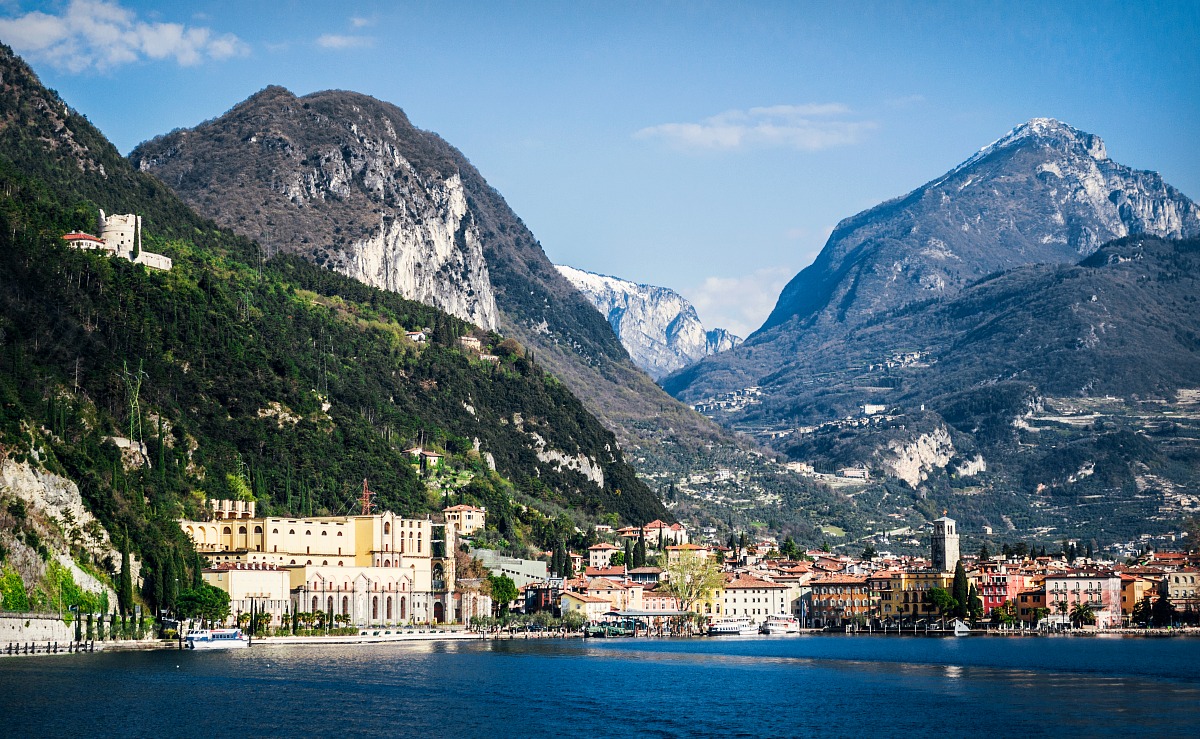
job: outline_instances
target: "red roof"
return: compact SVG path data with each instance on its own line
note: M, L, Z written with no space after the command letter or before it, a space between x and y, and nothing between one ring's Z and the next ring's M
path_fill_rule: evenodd
M743 589L780 588L787 589L789 586L779 583L772 582L748 575L742 574L726 582L725 589Z

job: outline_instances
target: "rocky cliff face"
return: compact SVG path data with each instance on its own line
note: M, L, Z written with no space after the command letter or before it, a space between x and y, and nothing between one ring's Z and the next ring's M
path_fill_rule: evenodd
M140 146L131 157L141 170L156 174L226 226L235 228L273 249L303 253L322 264L369 284L437 307L487 329L499 329L499 315L478 228L459 172L429 164L411 154L401 132L412 128L401 111L374 104L352 105L334 114L330 92L301 100L281 88L268 88L223 116L192 131L180 131ZM231 144L213 156L212 138ZM229 167L226 160L232 156L245 165Z
M574 285L606 318L635 364L656 379L695 362L704 357L736 346L742 340L722 329L705 330L693 306L679 294L667 288L638 284L630 281L580 270L564 265L556 265L556 269Z

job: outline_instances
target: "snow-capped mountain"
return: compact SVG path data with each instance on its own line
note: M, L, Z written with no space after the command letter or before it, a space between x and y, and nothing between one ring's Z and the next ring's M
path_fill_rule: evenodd
M667 288L639 284L618 278L597 274L557 264L556 269L574 285L606 318L635 363L656 379L695 362L706 356L735 347L742 339L722 329L706 330L692 305L679 294Z

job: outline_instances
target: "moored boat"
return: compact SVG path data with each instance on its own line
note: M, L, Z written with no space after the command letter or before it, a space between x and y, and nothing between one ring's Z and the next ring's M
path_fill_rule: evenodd
M761 629L762 633L771 635L792 634L799 634L799 622L792 616L788 614L780 614L768 617L767 621L763 625Z
M226 649L245 648L249 646L248 637L238 628L230 629L204 629L191 631L186 634L187 648L192 649Z
M732 617L712 621L709 626L708 633L711 636L726 635L748 635L758 633L758 627L750 622L750 617Z

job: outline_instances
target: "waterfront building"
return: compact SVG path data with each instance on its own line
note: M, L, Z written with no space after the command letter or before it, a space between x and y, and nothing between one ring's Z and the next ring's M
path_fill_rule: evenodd
M934 588L940 588L950 591L953 586L953 573L933 570L910 570L893 572L890 589L880 593L880 600L883 618L894 618L906 623L913 623L922 619L927 620L940 617L940 612L926 600L928 592Z
M282 625L292 611L290 577L289 570L273 564L261 563L230 562L203 569L202 578L208 584L226 591L230 597L231 614L236 620L237 614L254 611L270 614L272 625Z
M1050 611L1050 621L1067 627L1070 623L1070 614L1077 604L1086 604L1091 607L1095 618L1095 626L1100 629L1121 627L1122 623L1121 598L1121 579L1118 574L1108 571L1075 570L1047 575L1044 581L1046 606Z
M810 625L819 628L842 625L866 619L870 613L872 602L866 575L836 574L829 574L812 579L809 584L811 591L811 603L809 613Z
M272 565L288 570L292 611L309 611L314 601L327 613L331 605L335 615L348 615L358 625L443 622L454 616L455 608L455 531L429 519L407 519L388 512L365 515L317 517L256 517L253 501L209 500L210 521L181 520L180 525L198 551L216 564Z
M1200 569L1185 566L1164 575L1161 593L1166 595L1177 613L1185 622L1192 623L1200 613Z
M1025 589L1026 579L1016 567L1011 567L1002 562L990 561L981 564L977 572L973 573L983 605L985 617L991 614L994 609L1002 608L1008 601L1015 601L1019 593Z
M735 617L748 616L753 623L762 623L768 616L788 613L790 609L787 597L789 586L784 584L771 582L748 574L728 575L722 591L723 611L726 617Z
M542 560L534 560L504 556L499 554L493 550L472 548L469 553L472 557L480 560L484 566L494 575L501 575L508 576L518 588L534 583L545 581L549 576L548 564Z
M606 599L582 593L577 593L569 590L562 593L560 603L560 611L564 616L570 612L576 612L583 616L585 620L590 622L602 619L611 609L611 603Z

